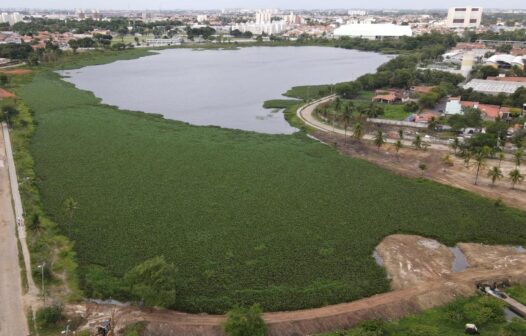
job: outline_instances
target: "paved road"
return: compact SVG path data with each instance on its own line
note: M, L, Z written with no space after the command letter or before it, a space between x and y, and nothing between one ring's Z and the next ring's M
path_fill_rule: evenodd
M315 109L320 105L331 101L335 99L337 95L332 95L320 99L303 106L299 108L297 112L297 116L306 124L311 127L324 132L342 135L352 136L352 132L350 129L346 132L342 129L326 124L318 120L314 115ZM430 142L430 148L441 150L449 150L448 146L433 143L432 145ZM413 145L411 139L407 139L402 141L403 145L406 147L412 147ZM375 136L372 134L365 134L362 139L369 141L373 141ZM388 143L394 144L397 140L388 138L384 140Z
M16 233L16 225L15 214L13 206L8 167L12 165L6 150L6 144L3 136L0 136L0 336L20 336L28 335L28 331L27 320L25 315L19 263Z

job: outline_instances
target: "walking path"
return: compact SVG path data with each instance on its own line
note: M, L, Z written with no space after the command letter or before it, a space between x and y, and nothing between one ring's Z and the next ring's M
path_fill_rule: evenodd
M329 102L335 99L337 95L332 95L319 99L301 107L297 111L297 116L307 125L318 130L329 133L343 135L352 136L353 132L350 130L346 131L340 128L326 124L319 120L315 116L315 111L318 106ZM431 148L439 150L449 150L448 146L434 143L429 143L430 147ZM374 141L375 136L371 134L364 134L363 139L369 141ZM412 140L407 140L402 140L402 144L406 147L412 147ZM394 144L399 139L392 139L386 138L384 142Z
M11 189L10 184L10 176L12 164L12 153L9 142L4 140L7 136L5 125L2 123L2 133L4 133L4 137L0 137L0 336L28 335L28 327L24 309L20 267L19 262L16 232L16 216L13 206ZM17 187L16 180L14 185Z
M1 126L3 135L0 139L0 156L2 164L0 164L0 195L1 199L0 214L0 221L2 221L2 231L0 235L2 242L6 241L6 252L2 251L0 255L0 267L11 265L7 269L1 268L0 280L0 287L9 286L9 291L5 292L5 297L0 294L0 315L4 314L2 309L8 309L10 314L20 315L21 310L22 316L13 316L7 320L8 324L0 323L0 336L3 336L2 327L10 328L14 331L5 335L27 335L27 321L24 311L32 306L38 296L38 292L32 276L30 255L26 240L26 230L23 217L23 208L18 186L18 182L9 133L7 125L3 122ZM24 298L21 288L21 277L16 232L21 246L28 290ZM12 306L3 302L14 302ZM21 304L25 300L25 305Z

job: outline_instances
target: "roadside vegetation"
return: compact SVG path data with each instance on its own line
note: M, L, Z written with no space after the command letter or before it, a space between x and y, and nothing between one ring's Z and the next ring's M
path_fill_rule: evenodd
M460 299L443 307L435 308L413 316L407 317L395 322L371 321L364 322L352 330L325 334L320 336L440 336L452 336L463 335L466 323L474 323L478 328L481 336L519 336L526 335L526 322L521 319L515 319L508 323L505 318L503 303L493 298L477 296L467 299Z

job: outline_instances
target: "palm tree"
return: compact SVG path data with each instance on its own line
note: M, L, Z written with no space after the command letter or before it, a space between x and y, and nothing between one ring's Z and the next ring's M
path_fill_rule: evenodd
M514 154L515 162L517 167L519 167L521 165L523 157L524 157L524 153L522 149L520 147Z
M418 133L415 137L414 141L413 142L413 146L414 144L415 148L420 149L422 146L422 139L420 135Z
M381 147L382 146L386 143L385 142L383 131L379 130L378 130L376 134L374 139L374 143L378 148L379 151Z
M363 127L361 123L359 122L355 124L353 132L353 137L358 140L361 140L363 136Z
M352 113L351 104L348 104L343 114L342 118L344 123L345 137L345 142L347 142L347 130L350 125L352 118Z
M510 179L512 184L512 189L515 189L515 185L518 184L520 184L524 179L524 177L519 170L520 169L513 169L509 174Z
M475 155L475 161L477 166L475 182L473 183L477 186L480 170L485 164L485 163L487 156L487 151L485 149L478 151Z
M63 208L63 210L65 214L68 218L68 235L71 239L71 227L72 223L75 213L78 208L78 204L74 199L70 197L64 201Z
M395 144L395 149L396 151L398 161L399 159L399 152L402 147L403 149L403 144L401 140L397 140Z
M487 175L490 179L491 177L492 185L495 185L495 182L500 179L503 178L503 174L501 169L499 168L501 167L494 166L493 168L489 170Z

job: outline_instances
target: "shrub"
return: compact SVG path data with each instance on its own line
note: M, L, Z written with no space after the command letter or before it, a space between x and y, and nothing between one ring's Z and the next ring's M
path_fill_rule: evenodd
M249 308L235 308L227 313L228 318L223 327L225 332L229 336L264 336L267 332L267 328L261 316L262 311L259 305L254 305Z
M39 327L47 327L54 326L64 318L63 314L63 307L60 305L54 305L49 307L45 307L38 310L36 314L36 321Z
M130 292L135 298L143 300L146 305L151 306L158 306L168 308L175 306L176 289L175 279L176 267L172 264L168 264L163 257L155 257L145 261L132 269L126 274L125 278L130 287Z

